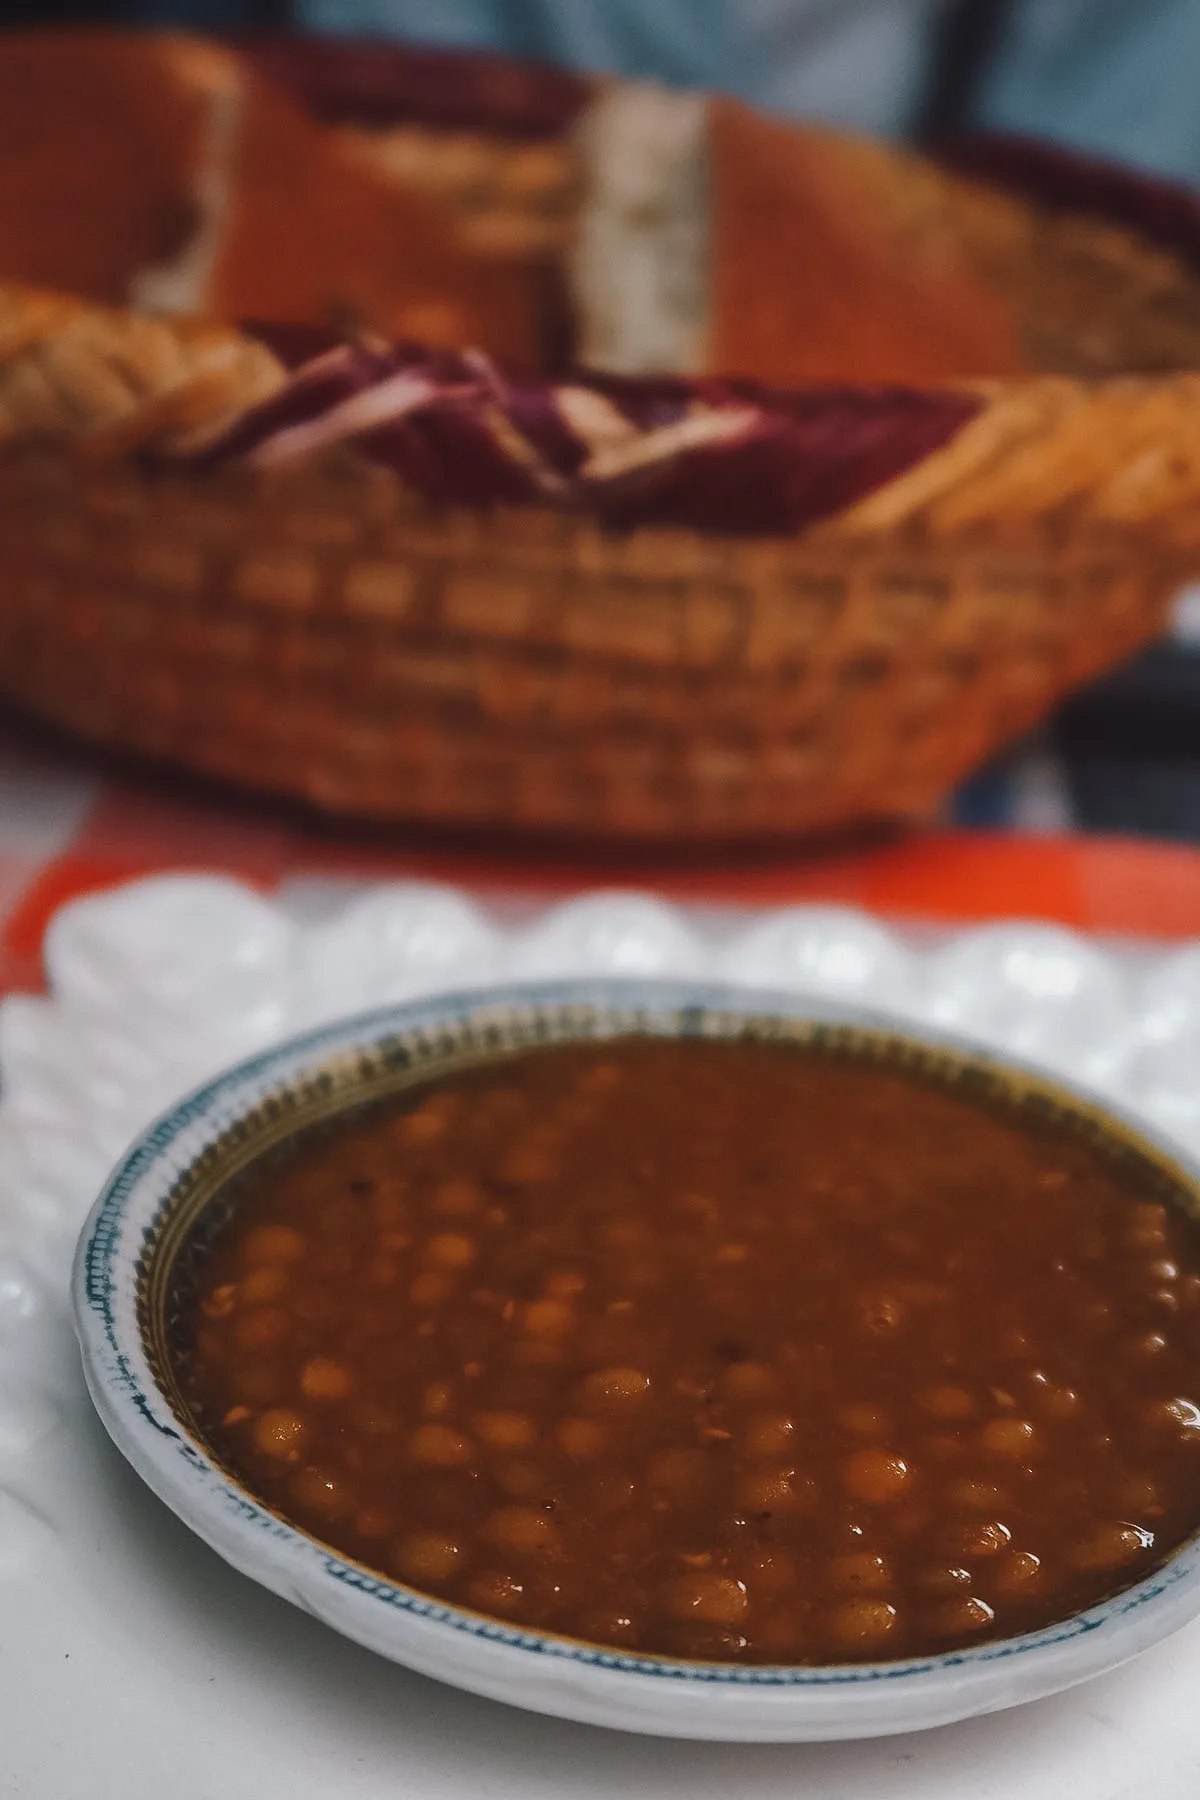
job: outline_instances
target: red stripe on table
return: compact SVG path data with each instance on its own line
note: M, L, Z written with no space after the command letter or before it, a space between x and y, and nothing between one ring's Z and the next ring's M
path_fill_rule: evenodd
M880 911L951 920L979 920L997 915L1046 917L1086 927L1086 903L1075 860L1075 840L933 832L872 848L818 856L790 852L744 853L720 863L690 862L635 855L592 861L421 851L401 853L305 843L296 845L297 873L380 880L399 875L453 882L470 887L513 890L559 898L594 887L636 887L683 901L762 905L816 902L858 905Z
M69 855L87 862L119 862L143 872L167 868L206 869L238 874L257 884L279 881L294 851L295 832L285 824L247 810L236 810L191 794L181 797L150 786L105 785L90 811Z
M1174 939L1200 936L1200 851L1187 845L1131 843L1120 839L1082 840L1076 848L1075 855L1089 923L1093 930Z

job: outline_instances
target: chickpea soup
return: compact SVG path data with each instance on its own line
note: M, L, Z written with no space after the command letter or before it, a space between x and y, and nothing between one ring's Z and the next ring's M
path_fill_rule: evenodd
M304 1134L243 1176L227 1220L203 1251L174 1349L181 1392L222 1463L277 1512L346 1555L424 1592L507 1621L638 1652L725 1661L801 1664L903 1658L1010 1635L1058 1621L1143 1575L1200 1525L1200 1236L1160 1168L1048 1106L1025 1108L969 1082L802 1043L631 1038L541 1048L464 1070Z

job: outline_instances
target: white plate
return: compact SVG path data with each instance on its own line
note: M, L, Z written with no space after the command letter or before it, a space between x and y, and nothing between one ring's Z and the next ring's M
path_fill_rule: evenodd
M809 908L752 919L685 915L638 897L589 897L507 933L446 890L407 887L365 897L339 918L303 925L232 883L170 878L80 903L58 917L47 944L53 998L9 1000L0 1017L0 1577L0 1789L33 1800L125 1800L169 1786L176 1800L254 1793L317 1800L317 1796L608 1795L793 1795L920 1800L1040 1800L1070 1782L1094 1800L1152 1791L1158 1800L1183 1800L1200 1786L1200 1747L1189 1728L1200 1665L1200 1634L1194 1627L1127 1669L1052 1702L910 1740L806 1749L698 1746L640 1741L532 1718L434 1686L363 1653L226 1570L154 1501L107 1447L83 1397L63 1303L70 1241L107 1167L146 1118L199 1077L284 1033L350 1007L515 973L713 974L865 999L959 1028L1109 1090L1197 1146L1200 1135L1200 951L1137 966L1060 931L1030 926L992 928L918 950L861 915Z

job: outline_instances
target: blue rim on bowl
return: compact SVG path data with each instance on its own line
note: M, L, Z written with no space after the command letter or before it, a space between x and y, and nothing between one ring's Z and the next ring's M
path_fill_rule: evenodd
M1124 1662L1200 1614L1200 1538L1191 1538L1148 1577L1046 1630L933 1656L887 1663L810 1667L739 1666L624 1653L506 1624L433 1599L341 1556L272 1513L219 1466L190 1422L163 1347L171 1268L187 1232L234 1171L305 1124L457 1066L539 1044L640 1032L662 1036L783 1037L936 1071L978 1093L1002 1091L1021 1103L1072 1118L1088 1135L1155 1163L1179 1203L1200 1214L1200 1167L1136 1120L1070 1086L945 1033L916 1032L862 1009L804 998L689 982L574 981L510 986L399 1005L309 1033L227 1071L179 1102L135 1142L100 1195L81 1234L74 1269L73 1304L87 1382L98 1413L117 1446L160 1498L230 1564L351 1638L408 1667L474 1692L548 1714L645 1733L710 1740L791 1741L868 1737L944 1724L1054 1693Z

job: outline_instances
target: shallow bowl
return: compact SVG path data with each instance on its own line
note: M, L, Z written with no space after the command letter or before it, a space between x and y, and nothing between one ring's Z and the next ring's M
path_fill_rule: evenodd
M1151 1159L1186 1207L1200 1214L1200 1166L1132 1118L1072 1087L944 1034L913 1032L860 1009L794 997L693 983L585 982L499 988L394 1007L311 1033L237 1066L179 1102L136 1141L96 1202L79 1242L72 1297L87 1381L100 1417L120 1450L163 1501L231 1565L346 1635L400 1664L481 1695L563 1718L651 1734L708 1740L791 1741L868 1737L937 1726L1051 1694L1119 1665L1200 1614L1200 1541L1193 1536L1150 1575L1106 1600L1044 1630L933 1656L885 1663L810 1667L745 1667L623 1653L492 1620L385 1579L284 1522L229 1475L206 1448L176 1383L169 1351L173 1279L178 1254L232 1174L306 1124L458 1067L541 1043L602 1038L631 1031L666 1036L784 1038L851 1050L877 1061L932 1071L976 1094L996 1093L1070 1119L1089 1136Z

